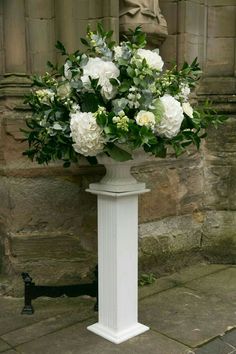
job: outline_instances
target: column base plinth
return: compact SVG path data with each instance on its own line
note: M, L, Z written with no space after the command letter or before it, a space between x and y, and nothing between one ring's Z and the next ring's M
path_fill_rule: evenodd
M86 328L90 331L112 342L116 344L119 344L127 340L145 332L149 330L149 327L146 326L139 323L138 323L131 327L121 331L118 331L112 330L104 326L99 323L96 323Z

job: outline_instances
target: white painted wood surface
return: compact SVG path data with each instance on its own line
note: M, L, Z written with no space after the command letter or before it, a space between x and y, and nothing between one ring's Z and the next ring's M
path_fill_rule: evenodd
M129 339L150 329L138 322L138 195L148 191L143 183L138 183L131 175L131 179L127 174L127 163L125 164L126 168L124 175L125 179L133 182L125 184L121 177L122 173L122 164L118 164L114 163L109 164L109 178L107 178L107 189L103 179L101 184L92 184L87 191L97 195L98 201L98 262L99 284L99 318L98 322L88 327L89 330L117 344ZM111 185L116 186L112 192ZM126 187L131 183L130 190ZM128 171L130 171L130 163Z

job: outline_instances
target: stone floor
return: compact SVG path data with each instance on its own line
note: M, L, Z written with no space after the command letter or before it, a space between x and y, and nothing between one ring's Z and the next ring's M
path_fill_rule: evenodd
M207 265L201 264L196 266L187 268L178 273L159 279L153 284L140 288L139 317L140 322L151 327L150 331L119 345L113 344L86 330L86 327L96 321L96 315L93 311L94 300L90 298L69 298L63 297L58 299L42 298L34 301L35 315L29 316L20 314L24 299L18 299L0 296L0 353L11 354L17 353L30 354L109 354L117 353L128 354L225 354L236 354L236 266L216 265Z

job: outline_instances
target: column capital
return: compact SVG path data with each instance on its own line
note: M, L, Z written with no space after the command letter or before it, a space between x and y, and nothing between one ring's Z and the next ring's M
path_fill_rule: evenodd
M112 192L108 191L98 190L91 188L87 189L86 188L86 192L100 196L106 196L114 198L119 198L136 195L143 194L151 191L149 190L151 189L146 189L146 188L139 190L123 192ZM96 184L93 185L97 186L96 185Z

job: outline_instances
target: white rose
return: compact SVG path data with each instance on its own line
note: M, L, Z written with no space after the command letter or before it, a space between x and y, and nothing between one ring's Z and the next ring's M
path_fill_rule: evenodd
M183 110L180 103L172 96L168 94L166 94L160 98L160 100L163 106L164 110L164 114L160 122L156 124L155 129L155 130L160 136L164 136L168 138L172 138L177 135L180 130L181 124L184 118Z
M184 102L182 105L183 110L185 114L189 116L191 118L193 118L193 109L189 102Z
M91 112L85 112L83 113L78 111L70 114L71 119L70 123L71 135L73 142L74 142L73 147L75 151L85 156L95 156L103 151L104 143L104 139L102 135L102 129L98 125L94 116Z
M140 48L137 51L138 56L146 60L147 64L153 69L155 69L161 71L163 71L162 70L164 63L160 55L156 52L149 50Z
M71 91L71 88L69 83L67 82L65 83L64 83L59 86L58 86L57 90L57 94L61 99L66 98L70 95Z
M71 72L69 63L67 61L64 65L64 77L69 80L71 80L72 76L72 72Z
M89 76L93 79L99 79L98 83L102 88L101 93L104 98L108 100L113 99L117 91L115 87L108 81L112 78L117 79L120 74L119 70L113 62L109 61L105 61L100 58L89 58L88 62L83 68L83 75L81 79L86 89L91 88Z
M153 113L148 111L141 110L137 115L135 118L136 121L138 125L143 126L145 126L153 128L155 124L155 117Z

